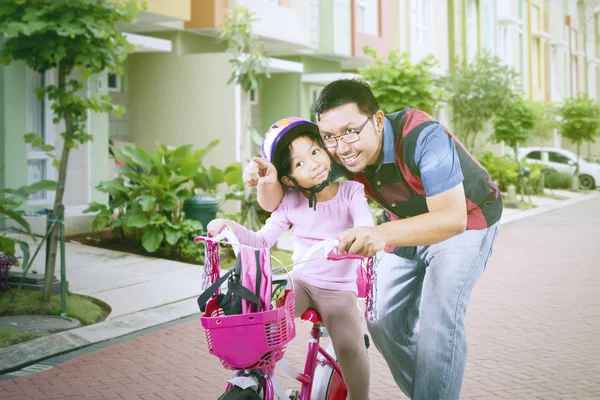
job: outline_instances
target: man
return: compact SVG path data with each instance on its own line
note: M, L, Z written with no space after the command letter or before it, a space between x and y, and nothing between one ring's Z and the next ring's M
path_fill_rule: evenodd
M376 227L358 227L341 233L339 251L369 256L382 250L386 251L378 263L376 273L375 321L368 321L368 328L378 349L385 358L398 385L412 399L459 399L467 355L467 344L464 317L473 288L484 270L494 244L502 211L500 192L486 171L445 127L424 112L409 108L386 116L380 109L369 86L357 80L340 80L327 85L322 91L316 103L316 114L321 135L344 176L363 183L368 196L386 209L386 222ZM282 190L273 167L263 160L257 159L244 170L244 181L251 186L258 185L258 201L267 210L274 210L281 200ZM418 320L420 324L419 333L415 329Z

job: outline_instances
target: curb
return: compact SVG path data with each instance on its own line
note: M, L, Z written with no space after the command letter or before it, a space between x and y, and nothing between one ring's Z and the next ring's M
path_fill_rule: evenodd
M191 298L134 313L91 325L42 337L0 349L0 374L11 372L46 359L101 342L112 339L195 314L199 312L195 297Z
M116 338L165 323L190 316L199 312L195 297L122 316L95 324L46 336L0 349L0 374L15 371L43 360L95 344ZM596 198L600 198L600 193L593 193L566 200L557 200L557 203L513 214L501 219L500 226L520 220Z

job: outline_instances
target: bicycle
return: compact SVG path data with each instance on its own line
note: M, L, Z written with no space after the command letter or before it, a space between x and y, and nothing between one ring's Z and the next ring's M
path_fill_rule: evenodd
M287 345L295 336L293 280L301 275L308 261L323 259L331 260L356 259L366 262L366 317L373 319L374 278L373 257L366 259L362 255L348 254L339 254L334 251L337 245L337 241L322 241L311 247L300 261L291 265L302 265L288 274L293 288L286 289L280 307L268 311L226 316L218 308L218 303L215 296L208 302L204 313L201 317L201 322L205 330L209 352L219 358L224 368L237 371L235 377L253 376L259 379L257 392L264 391L264 400L286 399L301 400L344 400L347 396L347 389L333 351L320 346L320 342L324 335L325 327L318 312L313 309L305 310L300 320L313 322L303 372L297 372L285 362L284 370L301 384L300 390L284 392L274 377L276 363L282 360ZM210 265L205 276L204 286L208 287L219 278L219 244L227 237L227 243L234 247L241 246L233 234L227 229L215 238L199 237L195 241L204 241L206 245L205 258ZM322 249L324 256L309 258ZM226 388L226 392L233 388L230 382ZM288 266L284 266L275 258L271 256L287 271ZM368 348L368 338L365 334L365 344ZM244 338L243 342L238 340L241 334Z

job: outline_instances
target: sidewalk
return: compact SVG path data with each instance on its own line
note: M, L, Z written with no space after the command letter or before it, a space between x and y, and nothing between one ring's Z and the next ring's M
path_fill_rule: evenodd
M196 298L199 294L202 268L195 265L113 251L67 242L67 277L71 292L96 297L111 306L112 311L106 321L93 325L55 334L5 348L0 350L0 373L17 369L34 363L43 359L170 321L192 315L198 312ZM588 195L556 190L554 194L569 197L569 200L555 200L532 196L532 201L539 207L526 211L506 209L501 222L503 224L594 198L600 197L600 191ZM32 269L43 273L43 257L38 257Z

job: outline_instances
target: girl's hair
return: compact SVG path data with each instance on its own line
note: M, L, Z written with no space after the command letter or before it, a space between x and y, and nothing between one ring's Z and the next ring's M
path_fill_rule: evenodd
M278 179L282 186L288 188L290 187L283 182L282 177L290 175L292 168L291 145L296 139L301 137L305 137L309 139L315 143L322 149L326 152L328 156L332 159L331 155L327 149L320 135L316 135L312 132L302 132L295 135L293 140L287 145L280 150L280 154L279 161L275 167L278 173Z

